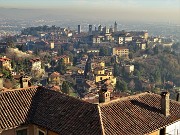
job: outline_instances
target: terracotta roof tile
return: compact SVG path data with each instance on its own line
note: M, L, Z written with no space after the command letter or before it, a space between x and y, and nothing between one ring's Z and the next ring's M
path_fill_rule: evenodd
M65 95L60 93L54 92L47 90L43 91L42 93L41 91L41 97L39 100L38 104L36 104L36 108L40 108L42 109L37 109L34 114L34 119L33 117L34 123L35 123L42 126L47 128L52 129L57 132L62 134L67 135L72 133L81 134L81 131L83 131L83 134L93 134L93 132L97 132L99 135L101 132L99 117L97 106L89 103L83 102L74 98ZM93 131L89 129L93 127Z
M35 62L39 62L41 60L38 58L33 58L35 59L31 59L30 62L35 63Z
M6 57L2 57L1 59L0 57L0 61L4 62L5 61L10 61L10 59Z
M121 99L116 100L109 103L105 103L100 105L101 112L103 125L104 125L105 134L109 135L111 134L116 135L120 135L139 134L137 135L145 134L149 133L160 128L180 119L180 103L173 101L170 102L170 116L167 117L162 114L161 115L160 101L161 97L159 95L146 93L145 94L141 94L137 96L126 97Z
M146 134L161 128L170 124L180 119L180 103L175 101L170 101L170 116L167 117L161 114L160 107L160 102L161 96L155 94L147 93L139 94L135 96L127 97L104 103L97 105L85 102L75 98L65 95L61 93L46 89L43 87L36 88L31 88L22 90L18 90L7 92L1 92L0 95L1 104L0 107L0 131L5 130L16 127L23 124L35 124L60 134L67 135L71 134L78 135L92 135L96 134L99 135L103 134L110 135L124 135L135 134L137 135Z
M97 105L91 104L68 96L61 93L50 90L43 88L39 88L35 89L31 89L14 91L6 92L1 93L0 98L2 100L2 104L0 107L0 114L0 121L3 121L0 124L0 131L15 127L27 123L32 123L40 126L55 132L60 133L64 135L68 135L73 133L75 135L81 135L88 134L86 135L102 134L101 128L101 124L99 118L99 114Z
M21 91L21 90L14 91L2 92L1 91L0 98L1 100L0 111L1 109L0 114L0 131L3 129L7 129L11 127L13 128L20 125L21 124L23 124L29 121L28 114L29 109L31 108L31 104L33 95L35 95L36 88L31 88L29 91L29 89Z
M60 73L56 72L54 72L49 76L52 77L60 77Z

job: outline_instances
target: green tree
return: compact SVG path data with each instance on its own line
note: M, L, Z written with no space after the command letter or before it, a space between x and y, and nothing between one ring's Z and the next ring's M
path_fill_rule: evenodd
M154 79L156 83L161 83L161 73L159 69L157 69L154 74Z
M114 75L116 78L119 74L119 68L116 62L114 65Z
M157 45L153 48L154 54L159 54L159 47Z
M122 90L119 88L121 88L121 84L119 80L118 82L117 80L116 85L115 87L117 91L118 91Z
M164 48L163 52L167 53L171 53L171 47L164 47Z
M68 84L65 80L62 85L62 92L65 93L69 95L69 89L70 89Z
M63 59L60 59L58 62L58 64L56 68L55 67L55 71L62 73L60 74L65 74L67 66L66 68L66 66Z
M174 43L172 46L172 48L175 52L180 52L180 42L176 42L178 43ZM176 53L178 54L180 53ZM179 58L179 60L180 60L180 59Z
M77 59L79 59L77 57L73 57L73 65L74 67L77 63Z
M117 81L116 84L116 90L123 92L127 92L127 83L126 82L122 80L123 81Z
M112 56L111 61L112 64L116 63L116 61L115 57L113 57Z
M64 55L64 48L62 46L58 46L57 52L59 53L57 55L59 56Z
M129 59L133 59L133 53L131 51L129 54Z
M4 78L11 79L12 81L12 75L10 71L8 70L3 69L2 72Z
M102 56L107 56L108 54L108 49L104 47L100 48L100 50L99 55Z
M14 59L12 59L11 62L12 68L15 69L16 65L16 63Z
M16 45L17 48L21 51L23 51L23 45Z
M14 46L14 42L11 38L9 39L8 37L7 42L7 46L13 48L14 48L15 44Z
M37 46L34 51L35 56L36 55L39 55L40 50L39 49Z
M121 85L122 92L127 92L127 84L124 80L123 82L122 80Z
M128 87L128 89L132 90L130 91L133 92L135 88L135 83L133 79L129 82Z
M153 93L160 94L161 89L157 87L155 87L152 91Z
M150 82L154 82L154 77L155 76L151 75L149 77Z

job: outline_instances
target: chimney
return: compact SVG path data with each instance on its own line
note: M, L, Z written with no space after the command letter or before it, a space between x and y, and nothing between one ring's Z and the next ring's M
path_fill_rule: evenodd
M180 91L178 91L177 94L176 101L180 102Z
M3 89L3 74L0 74L0 89Z
M99 91L99 103L103 103L111 101L110 100L110 92L106 90L108 89L105 87L104 87L100 89L102 90Z
M29 84L29 80L30 80L28 76L21 76L20 79L20 88L26 88L30 86L27 84Z
M170 115L170 102L169 98L170 94L169 92L162 92L161 95L161 113L165 115L166 116Z

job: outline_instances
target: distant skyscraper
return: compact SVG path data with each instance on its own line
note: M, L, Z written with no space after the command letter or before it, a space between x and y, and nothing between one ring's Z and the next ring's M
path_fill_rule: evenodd
M97 31L97 27L95 27L95 31Z
M114 32L117 32L117 22L115 20L114 27Z
M114 32L114 28L113 30L112 26L109 30L110 33Z
M81 25L78 25L78 34L82 33L81 32Z
M109 28L107 28L106 25L103 29L103 33L105 34L109 33Z
M89 34L92 34L92 25L89 25Z
M98 31L101 32L102 30L102 26L100 24L98 27Z

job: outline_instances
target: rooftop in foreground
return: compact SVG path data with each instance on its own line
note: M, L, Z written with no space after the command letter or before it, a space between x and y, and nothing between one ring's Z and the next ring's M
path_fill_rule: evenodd
M64 94L47 89L43 87L34 87L30 88L11 91L1 92L0 95L1 102L0 111L0 117L1 121L0 126L0 133L6 130L18 127L19 125L34 124L52 131L59 134L67 135L71 134L78 135L82 135L86 134L89 135L100 134L112 135L119 134L117 135L142 134L147 134L162 128L175 122L180 120L180 103L175 101L170 100L170 115L166 116L161 113L161 96L156 94L150 93L144 93L119 99L105 103L97 104L93 104L68 96Z

